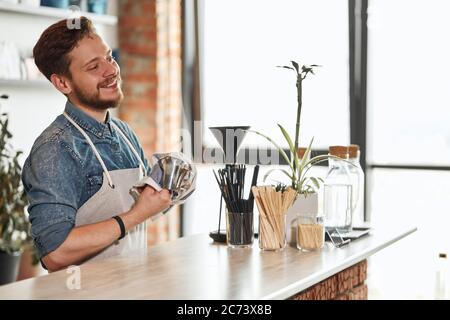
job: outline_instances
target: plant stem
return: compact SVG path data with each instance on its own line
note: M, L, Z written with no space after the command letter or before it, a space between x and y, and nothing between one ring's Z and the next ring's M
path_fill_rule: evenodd
M298 104L297 113L296 124L295 143L295 148L294 152L297 152L299 145L299 136L300 120L302 104L302 79L301 74L300 72L297 76L297 81L296 85L297 89L297 98ZM296 168L294 163L294 172L296 173L298 169L299 168Z

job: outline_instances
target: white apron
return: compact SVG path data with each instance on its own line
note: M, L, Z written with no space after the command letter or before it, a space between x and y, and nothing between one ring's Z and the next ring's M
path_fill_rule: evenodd
M100 189L77 210L75 226L80 226L95 223L106 220L130 210L134 203L134 199L129 193L130 188L138 181L146 175L145 166L139 155L124 133L111 120L111 124L128 145L140 163L139 168L123 169L108 171L100 155L94 145L92 141L82 128L65 113L64 115L80 132L85 138L91 147L95 155L103 168L103 182ZM87 260L88 261L106 258L115 255L125 254L133 250L144 249L147 247L146 221L128 231L127 235L122 239L115 242L94 256Z

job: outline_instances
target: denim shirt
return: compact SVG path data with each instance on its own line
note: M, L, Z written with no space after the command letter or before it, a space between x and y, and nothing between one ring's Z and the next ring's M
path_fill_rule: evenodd
M22 179L29 203L28 211L31 224L31 234L40 258L55 250L63 243L74 226L77 210L99 190L103 182L103 169L83 135L61 114L53 122L36 140L23 168ZM123 131L140 155L148 173L149 167L137 138L128 125L108 114L105 123L98 122L68 101L65 108L66 113L86 132L93 142L109 171L120 169L139 168L139 161L124 140L111 124L112 121Z

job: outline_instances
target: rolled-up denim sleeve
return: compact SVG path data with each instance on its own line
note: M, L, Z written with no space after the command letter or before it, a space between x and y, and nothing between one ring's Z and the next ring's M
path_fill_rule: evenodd
M80 177L80 163L60 141L52 141L44 144L32 152L24 164L22 179L29 203L28 209L31 226L31 234L40 258L57 249L65 240L75 224L75 219L82 188L82 181Z

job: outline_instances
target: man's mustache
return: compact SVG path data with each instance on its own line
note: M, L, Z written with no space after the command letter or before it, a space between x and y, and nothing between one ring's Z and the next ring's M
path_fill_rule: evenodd
M114 76L106 80L98 85L98 88L104 87L109 85L115 81L117 80L118 82L122 80L121 79L120 75L115 75L117 76Z

